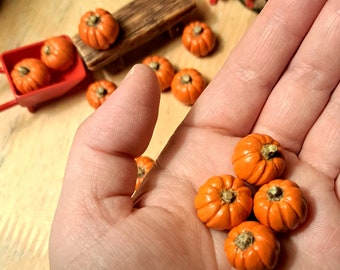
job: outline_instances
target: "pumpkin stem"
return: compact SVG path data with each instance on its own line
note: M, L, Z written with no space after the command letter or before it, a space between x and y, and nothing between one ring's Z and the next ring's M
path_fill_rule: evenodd
M269 188L267 192L267 195L270 201L277 201L281 200L281 199L283 196L283 192L282 188L281 188L277 186L272 186L274 187Z
M145 175L146 171L143 167L139 166L138 167L138 171L137 178L141 178Z
M100 17L96 15L93 15L89 17L87 21L87 25L91 27L92 27L96 26L99 22L100 21Z
M220 195L223 202L228 204L233 202L236 198L236 192L232 190L222 190L221 194Z
M160 68L160 64L158 62L154 61L150 63L149 62L149 67L156 71Z
M195 25L197 26L194 26L193 31L194 36L198 36L199 35L203 32L203 28L199 25Z
M261 149L261 154L264 159L268 160L274 157L278 154L278 147L276 145L272 144L264 144Z
M252 233L248 231L245 231L241 233L235 238L234 243L236 246L242 250L245 250L252 245L255 239L255 238Z
M50 46L46 45L44 48L44 52L47 56L48 55L51 53Z
M107 96L108 91L104 88L105 87L99 86L96 93L98 97L99 98L103 98L106 94Z
M18 67L18 71L20 75L20 76L24 76L28 74L30 71L30 69L24 66L20 66Z
M181 84L188 84L192 82L192 79L190 75L186 74L182 76L181 79Z

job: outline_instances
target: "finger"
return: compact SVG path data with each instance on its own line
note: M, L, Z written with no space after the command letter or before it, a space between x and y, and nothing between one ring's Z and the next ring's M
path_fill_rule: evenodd
M67 205L64 210L69 208L71 202L83 205L88 201L96 207L101 203L118 218L118 213L128 213L131 209L132 203L130 198L135 185L137 169L134 159L145 150L151 138L157 118L160 93L157 80L152 70L143 65L136 65L129 73L118 88L103 105L94 112L81 126L78 130L70 153L60 202Z
M331 0L326 3L320 14L290 64L282 78L273 91L268 100L254 129L255 132L262 132L270 134L278 140L288 149L298 153L306 135L324 108L340 79L340 16L339 12L340 8L340 2L336 0Z
M212 127L225 130L233 135L242 136L251 130L270 92L295 52L326 0L290 1L269 1L258 17L228 59L220 71L201 96L193 108L185 122L189 125Z
M299 158L306 162L332 179L336 179L339 174L340 168L340 95L340 84L331 97L329 102L311 130L306 137Z
M247 134L251 130L268 95L305 36L325 1L292 1L269 1L248 31L226 61L222 68L197 101L158 159L158 163L172 173L176 168L176 174L183 178L193 179L195 185L200 185L204 179L213 173L232 172L232 168L230 164L230 156L226 155L219 156L219 162L216 164L216 153L220 153L222 148L224 153L228 153L228 148L231 152L234 146L233 142L224 138L221 134L240 136ZM205 156L200 161L196 156ZM194 129L190 127L197 127L200 129Z

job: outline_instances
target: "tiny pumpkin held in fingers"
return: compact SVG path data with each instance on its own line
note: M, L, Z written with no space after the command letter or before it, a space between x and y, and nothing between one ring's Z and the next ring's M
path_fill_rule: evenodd
M72 66L75 60L76 54L76 49L74 45L71 40L65 37L61 36L55 36L57 37L52 37L46 40L43 45L41 49L41 59L45 64L48 67L55 70L65 71Z
M247 187L242 179L234 177L230 175L222 175L220 176L215 176L210 178L199 188L194 200L194 205L197 212L197 215L202 222L208 227L217 230L228 230L238 225L247 219L252 210L252 195L251 190Z
M254 199L254 213L259 222L277 232L285 232L289 230L294 230L297 226L305 221L307 214L307 201L298 185L291 180L275 179L264 185L256 192Z
M22 94L28 93L48 85L51 79L51 75L47 67L41 60L34 58L27 58L20 61L16 64L11 72L11 77L14 84L18 91Z
M277 263L281 247L280 248L280 243L271 230L267 227L256 221L246 221L230 230L224 244L225 253L230 264L236 269L251 270L255 269L257 270L274 269Z
M137 165L137 169L138 169L136 182L135 189L136 190L139 188L143 181L146 176L152 168L154 165L154 160L151 158L147 156L140 156L135 159Z
M81 18L78 28L79 35L82 41L94 49L99 50L105 50L109 48L111 44L115 42L118 37L119 32L120 28L119 24L112 14L101 8L99 8L94 11L89 11L84 14Z
M109 96L117 89L117 85L114 83L110 81L106 80L100 80L92 83L88 86L86 93L86 97L89 103L92 107L96 109L103 104L108 97Z
M235 173L237 176L245 180L249 183L259 186L279 177L283 172L285 168L285 157L283 152L283 148L278 142L268 135L253 133L244 137L237 143L232 156L232 162Z
M210 27L206 23L199 21L195 21L188 24L184 29L182 35L182 42L186 49L193 54L198 57L203 57L209 54L213 49L215 45L215 41L216 39L214 34Z
M143 59L142 63L148 66L153 69L157 77L160 89L160 91L164 91L170 88L172 80L175 74L175 70L173 66L167 58L156 55L152 55L154 56L149 56Z
M194 104L203 91L206 85L206 82L201 73L196 70L192 68L187 68L179 71L175 74L171 83L171 90L174 96L181 102L186 105L190 105Z

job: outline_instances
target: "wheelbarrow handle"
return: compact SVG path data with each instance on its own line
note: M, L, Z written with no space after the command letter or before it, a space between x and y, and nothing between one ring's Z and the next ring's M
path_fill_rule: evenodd
M0 112L10 108L10 107L14 106L18 104L18 100L16 99L9 101L3 104L0 104Z

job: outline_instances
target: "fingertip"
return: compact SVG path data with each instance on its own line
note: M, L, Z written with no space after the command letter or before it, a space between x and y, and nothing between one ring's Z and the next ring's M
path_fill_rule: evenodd
M144 81L144 83L150 84L152 90L158 90L158 93L160 93L157 78L154 71L148 66L140 63L133 65L132 67L127 74L124 79L122 83L123 85L126 81L133 80L140 80Z
M85 139L90 145L96 145L96 149L105 149L110 152L118 152L125 153L134 156L144 152L151 138L158 117L158 113L160 98L160 92L158 82L153 70L143 64L135 64L129 71L118 87L104 103L83 123L82 134L86 134Z

